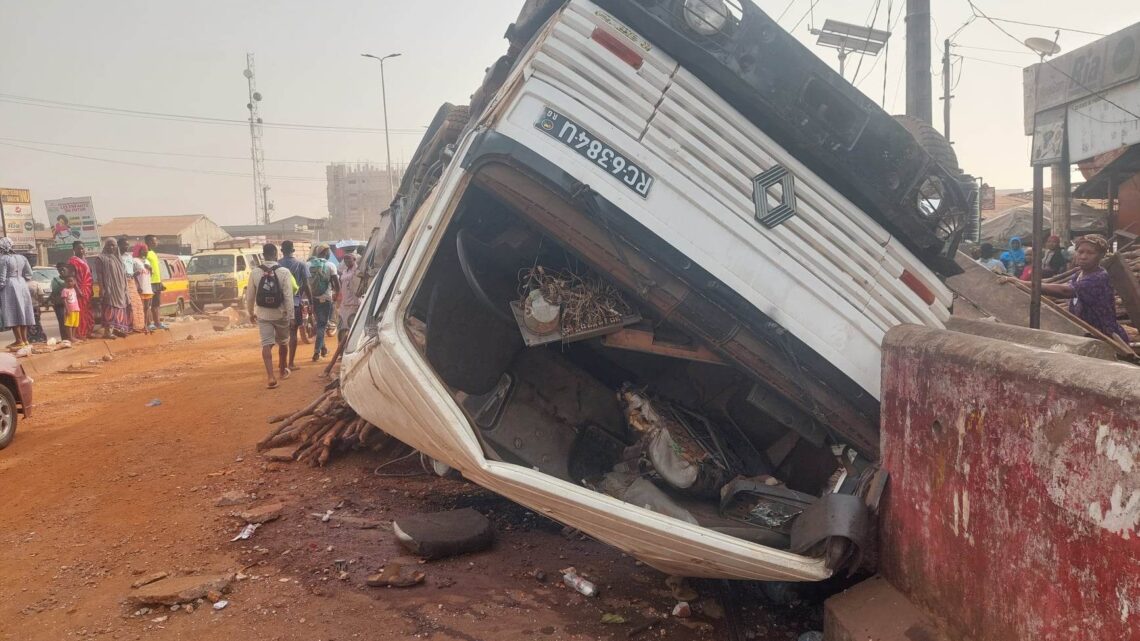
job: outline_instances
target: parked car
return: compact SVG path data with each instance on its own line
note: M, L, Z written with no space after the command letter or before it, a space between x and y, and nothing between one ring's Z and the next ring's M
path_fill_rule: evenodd
M54 267L36 266L32 268L33 279L39 286L36 295L36 304L43 310L51 310L51 305L50 298L52 281L58 274L58 270Z
M33 381L26 373L16 357L6 353L0 353L0 449L7 447L14 437L21 413L26 418L31 416L33 397Z
M908 131L751 3L695 0L531 0L507 33L510 52L489 69L469 108L444 105L430 126L366 255L371 284L346 344L340 378L343 397L368 421L480 485L619 548L664 572L685 576L774 581L814 581L860 563L885 477L878 466L881 342L887 330L904 322L943 328L954 298L940 277L958 271L952 257L971 217L961 172L937 159Z
M189 299L198 310L209 304L218 304L229 305L239 302L244 298L253 268L261 263L260 257L251 250L235 249L217 249L200 252L191 257L186 266L189 282Z

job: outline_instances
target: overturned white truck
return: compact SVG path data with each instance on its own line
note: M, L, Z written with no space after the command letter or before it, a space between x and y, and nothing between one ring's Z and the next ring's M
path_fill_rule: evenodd
M670 572L690 576L769 580L818 580L860 560L884 478L877 466L880 342L887 329L903 322L942 327L954 298L939 278L958 271L951 258L970 223L968 180L932 156L914 135L843 80L753 5L724 0L530 0L508 32L509 52L490 68L470 107L444 107L437 115L367 256L366 298L350 335L340 376L343 393L358 414L464 477Z

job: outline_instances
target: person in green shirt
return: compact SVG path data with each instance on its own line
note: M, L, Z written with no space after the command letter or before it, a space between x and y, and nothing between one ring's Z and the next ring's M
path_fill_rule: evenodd
M62 295L62 291L66 286L67 279L70 274L70 266L65 262L61 262L56 265L58 275L53 278L51 282L51 291L49 299L55 313L60 331L60 335L65 338L68 336L65 324L66 309Z
M145 235L144 240L147 247L147 253L145 259L150 267L153 296L151 300L151 321L149 330L160 329L168 329L168 325L161 321L161 294L164 288L162 280L159 258L156 252L157 244L157 239L155 235Z

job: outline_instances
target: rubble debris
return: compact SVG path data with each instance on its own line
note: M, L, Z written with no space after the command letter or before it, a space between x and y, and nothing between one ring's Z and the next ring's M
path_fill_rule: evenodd
M219 611L225 608L229 605L229 600L218 600L212 604L212 610Z
M689 618L692 614L692 610L690 605L688 602L682 601L675 605L671 613L673 617L680 618Z
M240 490L232 490L222 494L214 503L215 507L225 507L244 504L252 501L253 497L247 492Z
M669 588L674 599L684 602L689 601L694 601L699 598L698 592L692 588L687 579L679 576L672 575L666 578L665 584Z
M393 530L398 541L411 552L424 558L435 559L480 551L489 547L493 541L493 531L487 518L476 510L468 508L457 510L426 514L419 514L401 518L393 522Z
M160 406L162 403L161 399L155 398L145 404L146 407L155 407Z
M702 599L698 605L702 614L706 617L716 620L723 619L725 615L725 610L723 605L716 599Z
M546 572L541 569L534 569L530 574L534 579L540 583L545 583L547 578Z
M637 471L630 469L626 463L619 463L596 484L591 483L597 490L631 504L696 525L698 521L690 512L678 504L659 488Z
M564 584L569 587L588 597L596 597L599 593L597 586L592 582L579 575L575 567L570 567L562 570Z
M151 575L142 579L135 581L131 586L132 589L137 589L165 578L169 576L168 572L163 571Z
M797 641L824 641L824 634L819 631L810 631L802 634L798 637Z
M283 502L274 502L247 510L239 514L240 518L249 524L262 524L273 521L280 518L285 506Z
M511 302L511 308L525 343L531 347L561 340L563 344L595 337L620 330L625 326L639 322L641 317L618 289L606 280L591 274L581 275L569 269L553 270L539 265L520 273L519 300Z
M366 580L367 585L373 587L411 587L422 583L427 575L423 572L399 563L388 563L379 573L369 576Z
M163 579L140 588L126 597L125 604L134 607L164 605L171 606L189 602L205 597L210 591L225 592L233 580L233 574L218 574L216 575L196 575Z
M603 624L623 624L627 622L625 617L616 613L603 613L599 621Z
M333 382L313 401L306 407L287 417L276 416L270 418L269 423L279 423L256 447L261 452L291 446L293 453L288 460L304 461L314 466L324 466L330 459L334 451L361 448L379 450L390 443L390 437L378 428L357 415L341 396L337 382Z
M627 383L619 394L629 427L641 436L636 447L642 450L643 459L648 460L657 476L672 487L698 497L714 497L732 475L729 470L738 467L732 465L708 420L677 405L661 400L651 400L647 394Z
M235 537L231 539L231 542L235 542L241 540L248 540L260 526L260 523L252 523L246 525Z

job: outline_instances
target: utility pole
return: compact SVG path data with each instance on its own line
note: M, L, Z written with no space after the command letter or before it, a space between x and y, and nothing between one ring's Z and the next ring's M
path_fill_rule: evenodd
M386 149L386 171L388 178L390 191L388 196L394 200L395 192L392 170L386 98L386 85L384 73L384 61L388 59L401 56L401 53L393 53L381 57L366 53L362 53L361 56L374 59L380 61L381 83L384 124L384 129Z
M943 80L943 92L944 130L943 134L948 143L952 144L951 135L951 71L952 67L950 53L950 40L946 39L944 43L944 51L942 72Z
M1061 247L1066 247L1071 237L1071 196L1072 192L1070 166L1068 156L1067 143L1063 143L1063 149L1061 161L1051 167L1051 192L1052 234L1060 237ZM1033 249L1037 254L1037 247Z
M262 120L259 114L259 104L263 97L256 89L256 83L253 53L247 53L247 65L243 73L248 85L248 97L247 108L249 112L249 119L251 142L251 158L253 166L255 224L261 222L264 214L264 224L269 224L268 207L266 201L266 181L264 169L264 155L262 141Z
M906 14L906 114L931 124L932 117L931 38L930 0L907 0Z

